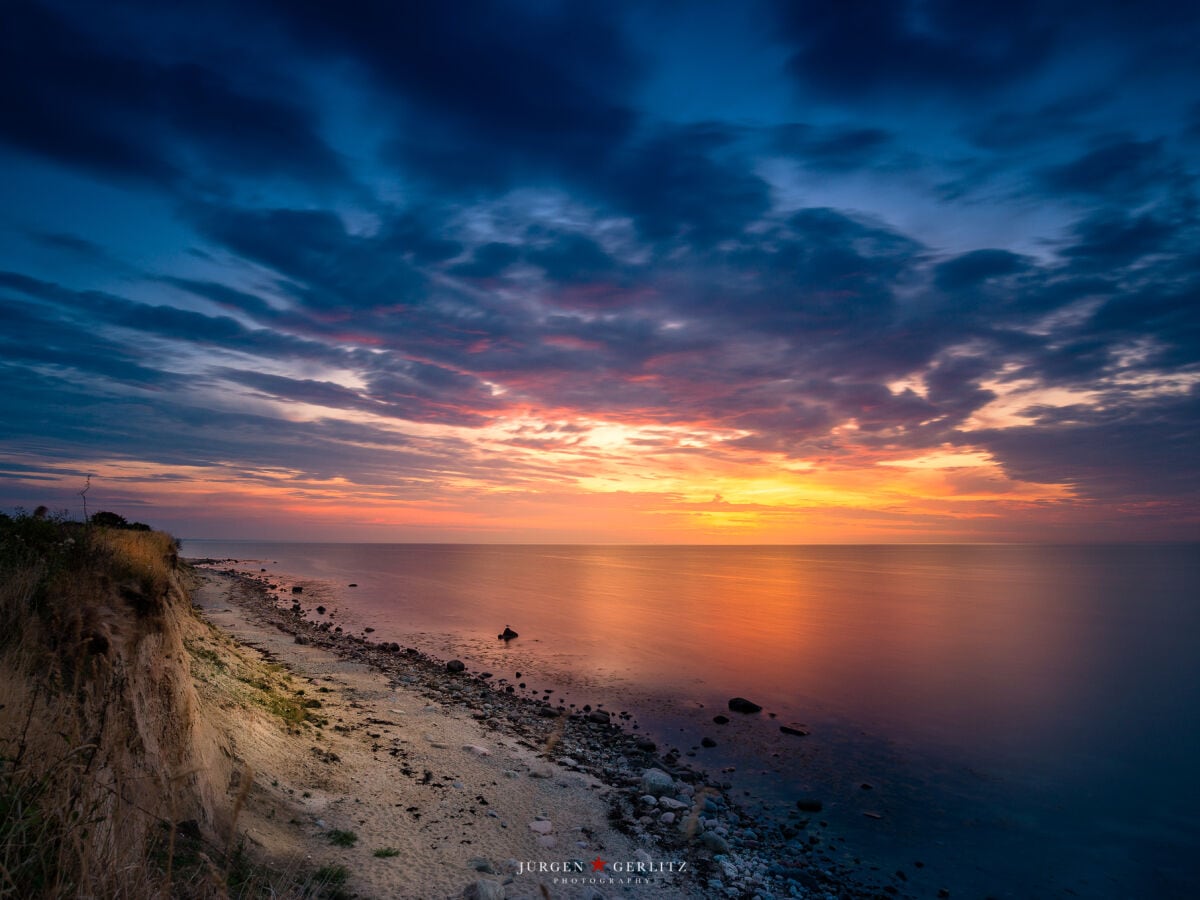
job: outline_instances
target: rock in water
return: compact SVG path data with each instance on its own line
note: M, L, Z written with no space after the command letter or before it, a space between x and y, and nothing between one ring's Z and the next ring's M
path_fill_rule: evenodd
M451 673L461 673L466 669L465 664L459 660L456 659L446 662L446 670Z
M519 636L517 632L516 632L506 625L502 633L498 634L498 639L509 641Z
M762 710L761 706L746 699L741 697L736 697L728 700L728 706L731 711L750 714L756 713Z
M782 733L796 736L808 736L810 732L800 729L787 726L780 726L780 730Z

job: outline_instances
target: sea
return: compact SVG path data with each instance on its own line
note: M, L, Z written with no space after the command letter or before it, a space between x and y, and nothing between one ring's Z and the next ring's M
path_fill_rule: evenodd
M296 584L308 610L320 603L344 630L420 649L524 686L522 693L627 714L623 722L729 786L734 797L758 816L823 821L839 857L919 897L947 890L952 898L1195 898L1200 892L1200 544L1057 545L1013 544L818 546L638 546L274 543L185 540L184 556L234 559L236 568L275 579L288 606ZM751 716L728 710L730 698L745 697L764 708ZM796 809L805 799L822 802L816 815ZM520 635L508 643L497 638L507 625Z

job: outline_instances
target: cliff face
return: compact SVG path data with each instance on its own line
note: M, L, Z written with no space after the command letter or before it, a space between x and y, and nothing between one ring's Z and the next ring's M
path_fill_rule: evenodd
M0 522L0 805L0 896L156 896L170 882L171 852L179 827L216 848L227 842L231 815L227 793L233 766L227 740L205 721L193 682L187 644L207 628L193 615L187 589L188 573L177 565L175 541L163 533L100 528L27 517Z

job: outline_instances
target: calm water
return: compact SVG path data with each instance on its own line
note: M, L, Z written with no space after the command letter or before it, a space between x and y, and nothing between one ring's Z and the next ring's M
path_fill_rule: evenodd
M1200 547L1193 545L1064 546L660 547L278 544L187 541L185 555L238 558L243 568L303 581L307 605L326 604L347 631L373 626L375 638L415 645L512 679L518 670L533 692L632 713L640 729L731 782L747 803L786 816L799 796L822 798L830 826L846 837L847 853L878 861L885 874L902 867L918 896L949 886L953 897L1200 897L1198 806L1200 746ZM731 696L749 697L767 710L720 727L710 721ZM495 635L508 623L522 636L506 647ZM809 737L782 735L779 724L803 725ZM702 736L715 738L717 748L699 748Z

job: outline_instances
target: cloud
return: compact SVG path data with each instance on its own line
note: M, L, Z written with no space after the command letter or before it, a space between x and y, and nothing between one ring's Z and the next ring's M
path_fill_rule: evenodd
M254 85L237 83L238 70L193 62L166 62L139 53L115 25L101 37L43 5L23 1L7 8L0 47L0 141L94 172L124 178L166 183L196 178L198 165L205 174L256 176L283 175L328 183L343 178L342 164L317 133L311 112L289 99L259 91Z
M985 4L963 4L945 0L923 3L872 0L854 3L824 2L775 4L784 32L797 48L789 63L789 71L804 86L838 98L920 91L953 96L993 90L1031 74L1047 59L1056 38L1053 16L1037 14L1041 5L1021 0L1001 7Z
M1045 188L1056 193L1117 199L1132 198L1170 182L1170 165L1161 139L1141 141L1130 139L1105 140L1069 162L1044 168L1040 173L1040 181Z

